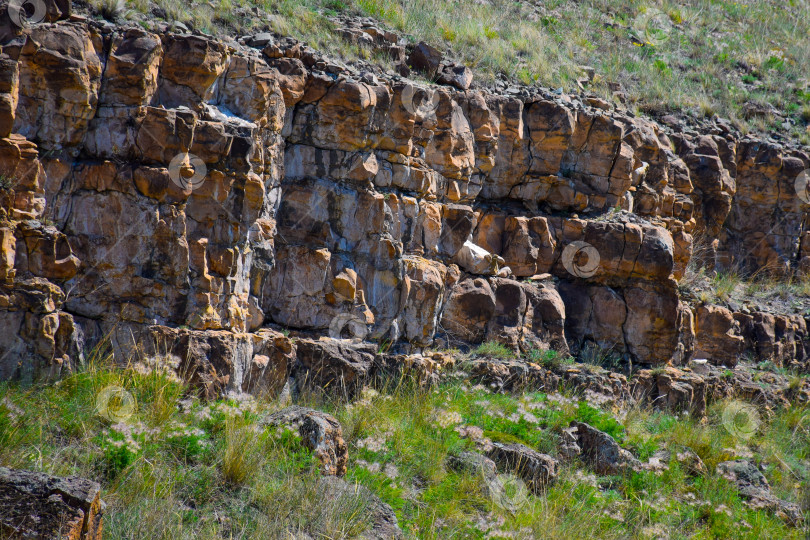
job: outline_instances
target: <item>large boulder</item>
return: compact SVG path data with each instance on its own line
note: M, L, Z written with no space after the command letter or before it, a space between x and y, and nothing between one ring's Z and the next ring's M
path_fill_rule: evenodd
M695 324L696 328L696 356L709 360L712 364L732 367L736 365L745 345L745 340L740 334L740 328L732 312L722 306L702 305L697 308Z
M488 451L487 456L496 463L499 471L514 474L523 480L534 494L541 494L545 487L556 480L558 464L557 460L550 456L536 451L529 447L518 443L511 444L497 443L492 443L492 448Z
M663 284L639 280L629 280L619 287L593 285L584 287L580 282L560 281L559 291L566 308L566 332L570 349L576 354L588 347L592 347L604 353L627 355L637 363L650 364L682 363L693 353L693 327L691 311L680 299L677 290Z
M495 313L496 305L495 295L488 281L482 278L473 278L469 277L457 284L450 294L445 305L441 321L442 326L449 335L464 342L479 343L485 339L487 323L491 320Z
M801 508L796 504L779 499L772 494L768 481L753 462L742 459L723 462L717 465L717 473L734 484L742 497L746 500L747 504L754 508L763 508L773 511L784 520L793 525L800 525L804 520Z
M581 457L599 474L620 474L628 470L639 468L641 464L628 450L621 448L617 442L608 434L582 422L572 421L571 427L576 429L576 436L577 444L581 450Z
M565 333L566 310L565 305L556 287L548 281L527 283L522 281L522 286L527 298L527 311L524 321L524 349L535 348L555 351L562 355L568 354L569 348Z
M348 397L353 396L373 373L377 352L376 345L344 339L321 338L317 340L313 339L301 339L296 341L297 361L293 369L293 374L299 391L318 389Z
M424 42L419 42L409 56L408 61L411 67L424 73L429 78L435 76L440 67L443 58L442 53L430 45Z
M340 423L331 415L309 408L298 406L290 406L265 418L262 422L266 426L291 428L298 432L305 447L312 452L321 464L321 470L324 475L345 476L348 458L348 450L344 439Z
M564 331L566 314L564 302L551 282L523 282L503 277L477 278L471 276L460 281L452 290L445 304L440 326L452 340L475 344L484 341L497 341L514 350L535 348L552 349L564 354L569 350Z
M60 540L66 538L81 540L100 540L102 536L102 521L105 504L100 500L101 489L98 483L78 477L58 478L41 473L16 470L0 467L0 538L37 538L51 540Z

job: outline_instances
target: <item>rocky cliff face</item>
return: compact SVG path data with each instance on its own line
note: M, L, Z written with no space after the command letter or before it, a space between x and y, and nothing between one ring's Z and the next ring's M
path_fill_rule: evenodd
M159 357L192 374L209 391L274 389L294 368L330 353L314 339L302 348L273 328L390 342L410 349L496 340L515 348L547 347L565 351L608 350L642 364L684 363L698 351L723 364L729 352L748 348L784 362L804 358L806 326L804 319L693 309L680 299L677 283L689 262L695 236L709 239L711 265L765 267L786 276L810 266L803 192L797 195L797 177L810 166L809 154L718 129L714 134L668 133L656 123L611 109L603 102L522 89L503 95L422 84L335 61L291 40L243 39L239 42L92 23L75 20L33 26L3 44L0 59L0 328L0 379L55 377L78 363L87 349L107 338L119 360Z

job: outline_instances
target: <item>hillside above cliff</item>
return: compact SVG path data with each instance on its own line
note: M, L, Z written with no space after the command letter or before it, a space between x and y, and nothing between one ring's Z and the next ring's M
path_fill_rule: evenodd
M397 60L372 52L360 34L343 31L352 22L396 33L404 46L424 41L476 71L476 86L495 88L516 84L538 84L568 92L586 92L638 112L662 118L671 115L697 121L721 116L743 132L771 133L806 144L810 143L810 47L806 38L810 30L810 7L803 1L758 0L743 2L702 0L687 2L664 1L602 0L545 2L490 0L478 2L365 0L287 0L278 2L240 1L204 2L93 0L79 5L79 10L116 22L127 20L149 23L160 20L215 35L244 35L265 31L293 36L319 49L348 59L361 58L390 66Z

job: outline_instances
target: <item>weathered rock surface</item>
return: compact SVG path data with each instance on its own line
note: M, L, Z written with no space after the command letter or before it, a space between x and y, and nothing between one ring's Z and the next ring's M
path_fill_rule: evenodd
M732 370L694 361L687 368L681 369L670 367L659 370L641 370L633 377L631 391L635 401L678 412L688 411L697 418L704 417L708 403L735 397L768 408L775 408L794 403L806 403L810 401L810 382L803 379L793 380L786 376L768 371L759 371L750 366L739 366Z
M377 340L413 353L438 344L468 346L493 339L522 352L533 347L583 354L609 352L637 365L685 364L697 351L730 366L738 350L782 364L805 361L806 321L765 313L732 315L709 305L694 312L681 299L676 285L691 257L694 234L709 235L714 266L768 267L783 275L810 267L801 202L792 182L810 163L807 153L728 133L702 136L668 132L654 122L541 90L499 94L471 88L471 73L425 45L406 47L398 37L362 20L341 21L343 36L385 52L406 72L405 59L442 84L429 85L348 66L291 39L267 34L231 41L74 19L23 28L0 40L0 278L0 356L0 379L57 378L80 362L84 351L107 338L121 362L161 348L184 360L179 363L207 395L229 391L274 392L287 375L319 385L355 385L373 371L373 352L305 338L296 346L266 332L274 324L310 335ZM51 22L70 12L55 8Z
M481 481L481 485L482 493L487 497L496 501L502 501L502 492L503 480L498 477L498 466L493 460L483 455L476 452L465 451L457 455L452 455L447 457L447 466L452 470L459 472L464 472L478 477Z
M16 470L0 467L0 535L4 538L35 538L59 540L65 538L81 540L100 540L102 536L104 505L100 498L100 487L97 483L77 477L60 478L41 473Z
M748 505L754 508L764 508L772 511L790 524L799 525L805 520L799 505L778 499L772 494L770 486L767 480L754 463L740 458L739 460L723 462L717 465L717 472L735 484L740 494L746 501Z
M526 349L532 347L556 350L566 354L568 347L564 333L565 307L556 289L550 284L536 285L503 278L470 278L461 281L453 288L445 304L441 324L451 342L479 343L485 341L498 341L514 349Z
M621 448L617 442L610 435L595 428L585 423L573 421L570 427L576 428L576 443L579 447L581 457L599 474L620 474L627 471L640 468L641 464L628 450Z
M633 395L638 401L650 403L656 406L676 412L687 411L700 419L705 414L707 403L707 383L704 377L690 372L667 366L663 371L643 370L638 373L633 381Z
M475 474L481 474L486 478L492 479L497 473L497 464L489 458L476 452L464 451L457 455L448 456L447 464L453 470L460 471L464 471Z
M736 364L743 350L745 341L740 334L739 325L731 311L720 306L702 305L696 309L696 357L709 359L713 364L732 367Z
M630 390L627 378L624 374L612 372L606 369L590 365L573 365L559 368L554 372L559 373L562 379L564 388L590 400L599 402L603 404L618 404L630 398Z
M309 408L298 406L290 406L269 416L262 421L264 425L275 427L287 427L297 430L305 447L311 451L321 464L321 470L324 475L345 476L348 459L348 449L344 439L341 425L335 418L328 414Z
M482 357L477 357L470 360L466 366L471 380L476 383L484 384L500 391L511 391L532 390L552 392L558 389L561 381L560 377L552 372L536 364L518 359L506 360Z
M487 457L494 461L500 471L514 474L523 480L531 491L536 494L542 493L545 487L556 480L558 463L553 457L538 452L522 444L506 444L497 442L492 444L492 449L487 453Z
M400 377L406 374L412 376L415 381L424 386L430 386L439 382L441 376L446 373L452 373L456 363L456 357L450 353L434 352L426 355L418 354L386 354L379 357L379 364L375 366L375 375L383 378Z
M745 139L737 143L736 156L736 179L737 189L721 234L718 252L721 264L727 265L736 264L755 271L765 270L784 275L796 268L805 269L810 261L806 252L804 222L801 216L806 209L807 194L797 192L797 179L802 172L810 168L810 155L805 151L786 152L780 147L769 142L751 139Z
M760 361L769 361L775 364L805 371L810 349L808 339L807 322L802 315L782 315L758 311L750 314L742 313L734 313L734 319L740 324L740 334L744 340L744 348L743 352Z
M580 396L600 402L618 404L630 398L630 390L627 379L624 375L592 366L576 365L563 365L547 368L523 359L503 359L483 357L475 357L464 363L465 373L472 382L484 384L497 391L540 391L551 393L564 389Z
M293 372L299 390L313 389L321 389L351 396L362 387L363 383L372 375L376 357L376 347L372 344L355 342L347 340L323 338L318 340L304 339L297 341L296 346L298 354L297 361Z
M171 368L190 383L205 398L215 398L226 394L244 392L271 397L278 396L292 371L297 357L293 340L281 333L268 328L251 333L239 333L222 330L194 330L186 328L171 328L161 325L147 326L120 324L106 337L114 348L126 357L134 358L134 363L157 368ZM94 328L89 323L86 328Z
M569 461L579 457L582 452L582 450L578 443L577 426L569 427L562 430L559 451L560 455L564 460Z

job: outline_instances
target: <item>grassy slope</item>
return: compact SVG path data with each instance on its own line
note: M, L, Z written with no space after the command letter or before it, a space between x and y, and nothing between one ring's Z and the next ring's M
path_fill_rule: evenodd
M349 406L327 402L314 404L340 418L350 451L349 480L364 484L394 507L408 537L431 538L501 538L649 538L669 535L673 538L799 538L806 533L785 527L774 515L745 507L726 481L712 474L704 478L690 478L675 465L660 476L647 472L620 477L597 477L578 463L563 466L560 479L543 497L513 497L505 508L484 495L481 477L451 472L444 465L445 456L474 446L460 431L474 425L492 440L519 441L554 455L561 429L576 417L610 433L644 461L660 448L693 448L712 470L719 461L753 452L763 463L777 496L795 501L810 490L810 417L807 410L795 408L772 416L751 441L734 439L721 425L719 403L704 423L664 413L636 409L616 414L564 396L533 393L517 396L493 394L483 388L448 382L433 391L418 390L402 382L388 391L366 391L361 400ZM232 401L204 404L184 396L184 386L159 375L98 368L85 371L55 385L26 389L0 384L0 465L88 476L101 481L108 508L104 526L108 538L291 538L303 531L329 538L348 538L365 529L363 497L326 503L318 494L314 461L288 432L267 432L256 425L259 416L280 406L273 402ZM99 416L95 409L98 392L110 385L123 386L138 400L135 414L117 425Z
M367 15L416 40L425 40L440 48L446 48L476 70L479 81L491 81L500 73L514 80L575 91L585 65L595 68L596 78L586 89L612 99L612 83L618 83L627 92L631 108L651 112L682 110L701 115L717 114L730 119L742 130L777 130L810 145L810 9L807 0L690 0L552 0L531 2L508 0L459 1L455 0L222 0L207 2L176 0L155 0L170 21L179 20L210 33L229 33L271 29L306 40L316 47L350 57L369 55L340 43L328 18L337 14ZM146 0L87 0L102 13L133 17L137 12L147 12L153 4ZM794 123L783 126L772 117L745 118L742 106L749 102L772 105ZM272 16L256 15L255 7Z

